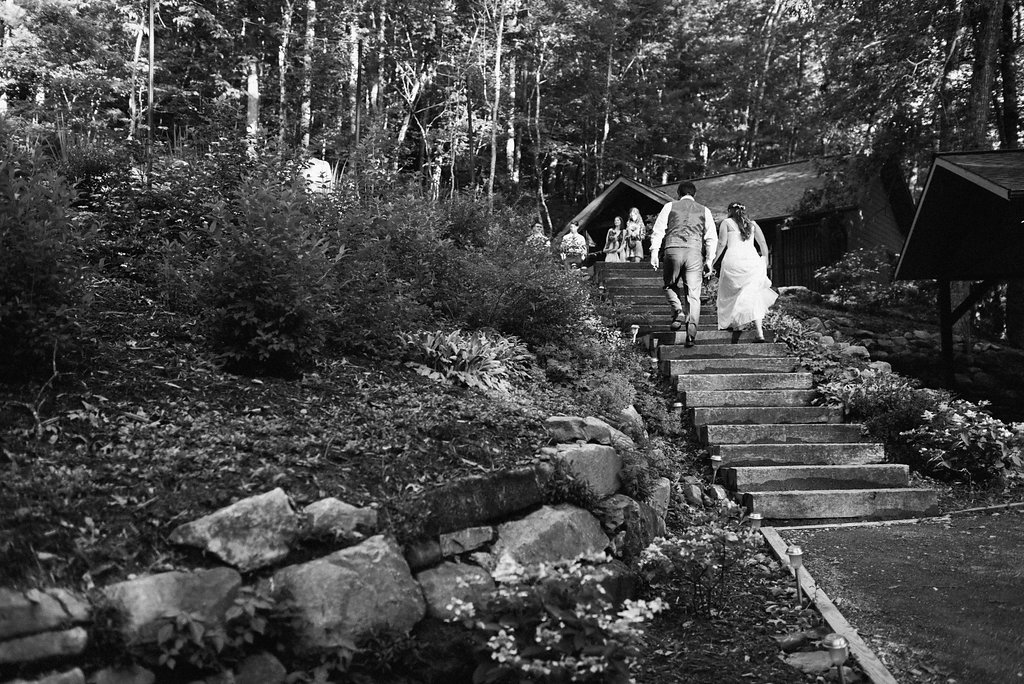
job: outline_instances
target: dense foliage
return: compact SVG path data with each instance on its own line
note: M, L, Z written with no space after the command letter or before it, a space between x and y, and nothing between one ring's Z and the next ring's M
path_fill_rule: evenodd
M582 682L625 684L630 681L630 667L637 654L642 634L639 626L663 608L662 599L616 602L607 588L614 580L614 570L607 563L610 559L600 554L596 557L523 567L507 556L502 558L492 573L498 587L493 593L478 604L456 602L456 615L478 636L480 663L473 677L473 682L486 683L529 681L550 682Z
M897 156L919 172L934 149L1015 147L1019 137L1019 1L880 3L870 0L749 0L612 3L502 0L426 3L414 1L249 3L156 1L153 60L148 53L148 22L143 5L103 0L73 3L15 1L0 16L6 116L25 136L49 144L84 191L93 192L97 178L124 162L105 145L106 139L146 140L150 132L157 150L205 153L209 145L248 137L251 151L313 150L336 166L345 186L366 197L386 194L394 170L408 171L431 198L451 197L461 190L512 195L526 193L559 224L569 206L587 198L621 173L655 183L831 153L877 152L884 159ZM155 109L147 112L147 75L155 75Z
M849 252L836 263L819 269L815 272L814 277L829 303L852 308L864 308L902 306L933 307L936 295L934 281L894 281L892 277L898 257L881 247L869 249L861 248Z
M49 368L79 344L78 312L88 304L89 294L85 287L80 248L86 236L74 226L69 209L73 194L61 176L43 166L39 155L23 154L9 147L0 161L0 346L4 351L0 360L0 378L12 378Z

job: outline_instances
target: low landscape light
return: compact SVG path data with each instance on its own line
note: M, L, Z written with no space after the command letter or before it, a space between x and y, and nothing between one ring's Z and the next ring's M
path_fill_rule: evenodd
M717 474L722 464L722 459L721 455L715 454L710 457L712 472L712 484L716 484L715 483L717 479Z
M848 658L849 652L849 645L847 639L841 635L836 633L831 633L822 638L822 645L828 651L832 665L836 666L838 670L839 680L841 684L845 684L844 664Z
M637 341L637 337L640 329L640 325L634 324L630 326L630 330L632 337L632 342L634 345Z
M763 518L762 514L758 513L751 513L749 518L751 529L755 530L760 529L762 524Z
M803 554L802 549L798 546L794 545L787 548L787 554L789 558L790 564L793 569L796 583L796 595L798 604L802 606L802 593L799 576L799 571L803 564Z

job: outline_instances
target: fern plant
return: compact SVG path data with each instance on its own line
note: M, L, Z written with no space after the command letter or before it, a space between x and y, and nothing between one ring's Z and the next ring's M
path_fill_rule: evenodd
M480 389L508 392L514 379L525 376L529 358L526 347L513 338L508 338L496 333L489 334L481 331L469 333L458 330L446 333L441 331L426 331L398 334L405 351L406 365L422 375L432 379Z

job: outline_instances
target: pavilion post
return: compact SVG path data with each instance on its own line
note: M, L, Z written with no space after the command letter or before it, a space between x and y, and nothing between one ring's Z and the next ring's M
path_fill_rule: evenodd
M950 280L938 280L938 299L941 352L944 374L947 387L953 388L955 383L954 370L953 335L953 328L954 322L952 306L951 285Z

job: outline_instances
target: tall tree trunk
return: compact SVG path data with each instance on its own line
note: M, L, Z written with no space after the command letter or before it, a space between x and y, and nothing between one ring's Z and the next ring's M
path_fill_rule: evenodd
M143 38L145 31L145 24L140 20L137 30L131 70L131 76L129 98L129 109L130 117L127 138L132 139L136 133L139 122L139 108L141 97L138 87L138 70L141 53Z
M516 162L517 153L516 136L516 114L515 110L516 102L516 60L514 55L509 58L509 95L508 99L509 105L509 110L507 114L506 131L506 167L511 189L517 192L519 183L518 170Z
M148 0L148 76L147 99L147 126L146 149L146 172L147 188L152 189L152 174L154 123L154 85L155 63L155 0Z
M596 165L595 192L599 190L604 174L604 155L605 145L610 133L611 92L613 72L613 55L614 33L608 47L604 102L602 133L600 142L595 145L596 158Z
M279 153L283 154L286 141L286 134L288 126L287 105L287 88L288 56L292 27L292 21L294 10L294 0L283 0L282 13L281 38L278 53L278 74L279 118L278 139Z
M247 96L246 129L248 152L251 158L256 156L256 141L259 130L260 96L259 91L259 64L256 57L250 57L246 60L247 82L246 94Z
M1003 3L1002 13L1000 51L1000 77L1002 88L1002 146L1007 149L1017 149L1019 145L1019 125L1018 92L1016 73L1016 57L1017 47L1014 37L1014 3L1008 0Z
M995 76L1001 25L1003 0L977 0L971 17L974 29L975 46L972 72L970 82L970 94L965 118L964 149L984 149L988 147L987 137L989 125L989 110Z
M353 144L357 144L360 136L360 90L361 80L360 76L361 66L361 39L359 28L358 16L353 16L349 29L349 56L350 66L348 76L348 101L350 117L350 132L353 138Z
M1002 12L1000 54L1000 76L1002 84L1002 144L1005 149L1017 149L1019 145L1019 120L1017 80L1015 67L1017 47L1014 35L1014 2L1006 1L1003 5ZM1005 331L1008 342L1019 347L1024 346L1024 280L1018 279L1008 281L1006 291Z
M300 109L300 132L301 146L303 150L308 150L310 142L310 137L312 114L311 103L313 58L316 36L316 0L307 0L307 7L305 37L305 43L303 49L303 72L302 91Z
M534 170L537 186L537 194L542 216L549 233L554 233L549 210L546 202L544 181L546 169L543 164L541 129L540 125L542 106L541 90L543 69L545 60L545 44L542 40L534 77L535 104L534 109Z
M465 79L466 106L467 114L467 150L469 169L469 181L468 185L471 189L475 188L477 180L476 167L476 145L474 133L473 116L474 111L472 101L472 90L468 74Z
M491 134L490 139L491 147L490 170L487 189L489 209L493 211L494 203L494 180L497 169L497 135L499 122L501 87L501 63L505 16L504 7L504 0L497 0L498 24L495 45L494 68L494 95L491 110Z

